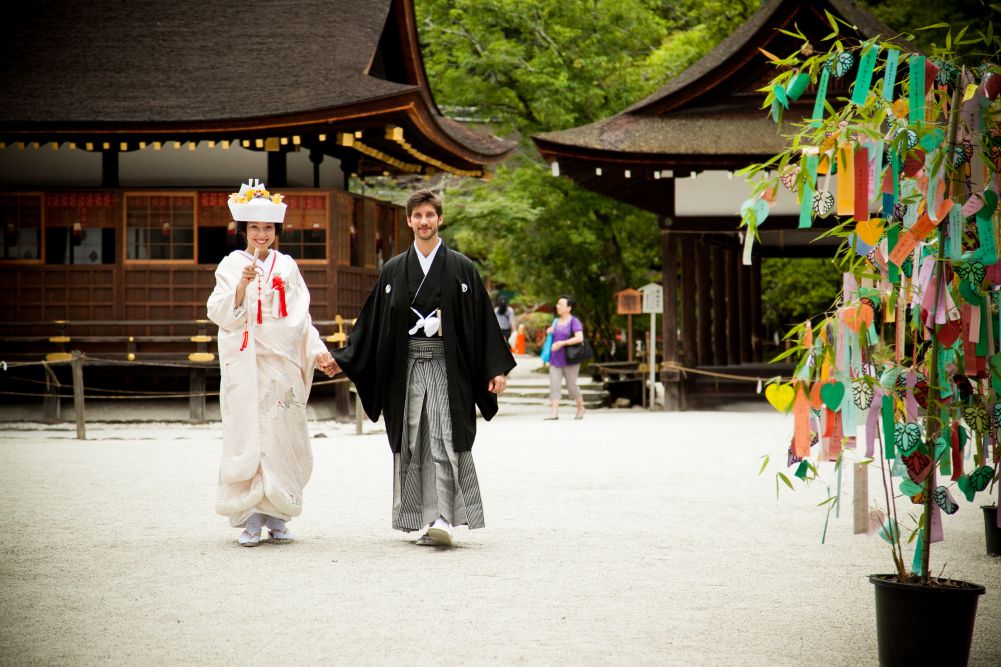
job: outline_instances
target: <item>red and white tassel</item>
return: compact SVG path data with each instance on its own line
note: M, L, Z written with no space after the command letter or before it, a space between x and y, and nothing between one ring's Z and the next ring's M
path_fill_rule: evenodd
M279 299L278 306L278 317L283 318L288 317L286 298L285 281L280 277L277 276L273 278L273 288L278 294Z

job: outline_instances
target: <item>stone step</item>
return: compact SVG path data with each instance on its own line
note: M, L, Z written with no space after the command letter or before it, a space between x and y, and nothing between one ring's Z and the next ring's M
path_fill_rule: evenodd
M541 398L537 397L523 397L513 396L509 397L505 392L498 400L499 406L522 407L528 406L537 407L546 407L551 406L547 396ZM605 400L590 400L585 396L584 404L587 409L597 409L605 406ZM575 407L575 402L568 399L565 394L559 404L564 407Z

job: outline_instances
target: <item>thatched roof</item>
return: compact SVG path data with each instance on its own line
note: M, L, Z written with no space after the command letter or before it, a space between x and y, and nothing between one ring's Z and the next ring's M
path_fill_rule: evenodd
M663 170L737 169L780 152L785 146L779 130L762 109L763 94L758 90L776 73L759 48L783 57L800 48L802 42L777 31L798 26L816 46L830 29L824 10L855 26L858 38L893 37L895 33L849 0L822 0L813 4L792 0L771 0L718 46L654 93L616 115L588 125L536 135L533 139L546 160L559 162L561 173L579 181L583 186L657 212L663 199L652 175ZM786 113L788 122L807 116L813 103L812 90ZM604 167L603 178L594 178L595 169ZM645 181L650 192L642 193Z
M490 162L504 157L512 145L444 118L433 102L419 53L412 0L292 0L280 3L213 0L175 0L171 2L95 0L91 1L43 1L12 4L4 24L4 37L0 42L0 137L51 132L132 132L139 134L182 130L189 133L266 132L277 127L308 130L308 126L405 111L427 143L468 162Z

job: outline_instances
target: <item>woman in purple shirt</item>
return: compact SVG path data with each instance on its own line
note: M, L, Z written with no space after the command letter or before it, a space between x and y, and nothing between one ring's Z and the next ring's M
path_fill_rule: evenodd
M583 343L583 328L581 322L571 314L576 302L572 296L562 295L556 303L557 320L547 329L547 333L553 333L553 340L549 371L552 414L549 420L558 420L558 410L561 393L562 380L566 381L568 394L576 403L576 412L575 419L582 419L585 411L583 398L576 382L581 364L568 365L564 348L568 346Z

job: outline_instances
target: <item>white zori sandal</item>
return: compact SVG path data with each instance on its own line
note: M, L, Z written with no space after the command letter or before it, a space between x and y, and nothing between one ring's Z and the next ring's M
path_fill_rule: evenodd
M268 516L265 524L269 533L269 541L276 543L288 543L293 541L294 537L292 533L286 526L284 521L274 517Z
M262 518L260 514L255 513L249 518L245 524L244 529L239 536L238 542L241 546L248 547L256 547L260 542Z

